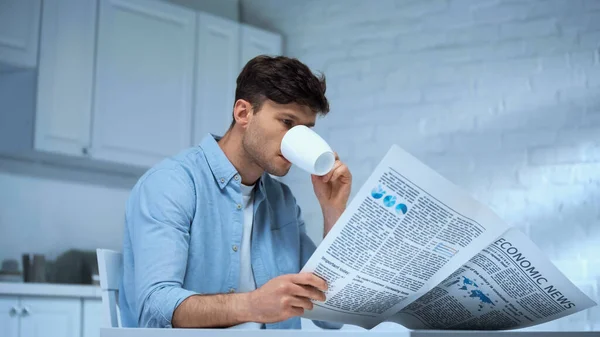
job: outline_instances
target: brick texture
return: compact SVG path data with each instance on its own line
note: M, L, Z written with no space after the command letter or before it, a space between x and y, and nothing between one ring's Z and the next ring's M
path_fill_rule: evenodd
M281 32L285 39L285 53L300 59L327 76L331 113L317 123L316 130L334 146L353 173L357 190L386 151L390 142L400 145L493 209L510 224L522 228L573 282L600 304L600 0L439 0L425 1L403 0L341 0L315 1L248 0L241 2L241 20ZM321 241L322 218L307 175L294 169L286 178L303 209L311 237L317 242ZM535 328L541 330L600 330L600 310L597 308ZM387 323L382 329L399 328Z

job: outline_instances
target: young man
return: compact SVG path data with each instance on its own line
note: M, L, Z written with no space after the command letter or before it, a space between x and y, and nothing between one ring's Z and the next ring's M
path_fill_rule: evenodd
M280 146L284 134L295 125L314 126L317 114L325 114L330 110L325 94L325 79L314 76L307 66L293 58L259 56L248 62L238 77L232 125L223 138L208 134L200 144L158 164L141 177L133 189L127 204L123 251L124 271L119 297L123 326L137 327L197 327L300 328L300 314L314 306L311 300L323 301L327 283L311 273L298 273L315 249L315 245L307 235L301 212L289 188L269 175L284 176L292 165L281 155ZM329 231L345 209L350 193L352 177L346 166L337 158L333 171L322 177L312 176L312 183L324 215L324 236ZM314 322L323 328L340 328L339 324Z

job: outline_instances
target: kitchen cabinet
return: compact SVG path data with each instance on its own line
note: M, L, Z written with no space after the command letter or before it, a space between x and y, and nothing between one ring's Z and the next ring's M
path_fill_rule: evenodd
M241 26L241 57L240 70L251 59L258 55L264 54L272 56L277 56L282 54L282 40L281 35L251 26L243 24Z
M79 337L81 330L81 305L80 300L71 298L42 298L22 297L20 300L21 313L20 314L20 337Z
M92 157L115 162L146 166L151 166L163 158L172 155L189 146L191 142L191 109L194 67L194 45L196 14L191 10L158 1L138 0L107 0L100 2L98 30L95 96L93 110Z
M0 329L2 336L13 337L79 337L81 332L81 303L79 299L69 298L40 297L20 296L8 296L0 295Z
M103 321L102 303L100 299L83 299L82 302L83 318L82 337L100 337L100 328L102 327Z
M247 60L259 54L281 55L281 36L243 24L162 1L150 0L35 0L31 1L1 0L0 5L0 135L0 155L93 171L136 176L159 161L199 142L208 133L223 134L231 122L237 75ZM18 45L26 45L28 34L6 32L18 26L23 30L39 32L39 48L31 49L37 61L32 68L17 68L2 72L6 59L2 41L21 41Z
M18 318L19 310L19 301L17 296L0 296L0 336L9 337L19 337L19 322Z
M16 67L34 68L37 63L38 39L41 5L41 0L2 0L0 3L0 63L4 63Z
M21 283L0 283L0 337L36 337L40 336L49 337L99 337L102 320L100 290L98 286L84 285L72 285Z
M238 23L207 14L202 13L198 15L197 62L195 78L196 83L195 98L193 140L194 145L199 144L204 136L209 133L223 135L228 128L231 121L236 87L236 79L239 72L238 66L240 54L239 41L239 27Z
M93 77L95 50L96 0L44 0L37 88L37 103L35 121L35 134L34 147L38 150L77 156L87 155L90 142Z

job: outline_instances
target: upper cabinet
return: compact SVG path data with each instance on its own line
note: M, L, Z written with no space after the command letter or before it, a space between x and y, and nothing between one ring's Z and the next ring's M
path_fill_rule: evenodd
M240 66L242 67L251 59L258 55L264 54L272 56L276 56L282 54L282 40L281 35L254 27L247 25L241 25L241 61Z
M239 24L234 22L207 14L202 13L198 15L197 56L194 120L194 136L193 141L195 145L199 144L204 136L209 133L218 134L223 134L231 120L235 95L236 79L239 71L238 67L240 56L240 37Z
M39 150L77 156L86 155L90 144L92 96L94 79L93 75L95 52L96 0L44 0L40 45L37 91L37 99L34 146Z
M193 140L195 145L200 143L203 137L209 133L223 135L231 123L235 94L237 76L245 64L254 57L263 54L274 56L282 54L282 40L280 35L260 29L203 13L199 13L198 18L198 27L196 81Z
M0 63L4 63L11 66L18 67L31 68L37 66L38 37L40 18L41 4L41 0L2 0L0 3Z
M237 76L245 63L257 54L281 55L281 36L243 24L162 1L152 0L0 0L0 153L29 150L35 154L46 153L44 160L52 157L91 163L114 163L146 168L190 146L197 145L207 133L223 135L231 122ZM15 67L9 71L1 71L4 66Z
M143 0L109 0L100 2L98 30L95 96L93 112L92 156L100 159L144 166L151 166L163 158L174 154L190 145L191 137L192 88L193 90L196 15L193 11L163 2Z

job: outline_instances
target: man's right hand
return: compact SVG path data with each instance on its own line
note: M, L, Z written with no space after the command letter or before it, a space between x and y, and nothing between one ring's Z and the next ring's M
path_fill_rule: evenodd
M293 274L283 275L270 280L261 287L251 292L247 293L247 310L250 315L248 320L253 322L264 323L272 323L282 321L295 316L299 316L303 314L305 309L312 310L313 306L311 300L325 301L325 294L322 292L327 290L327 282L312 273L301 273L299 274Z

